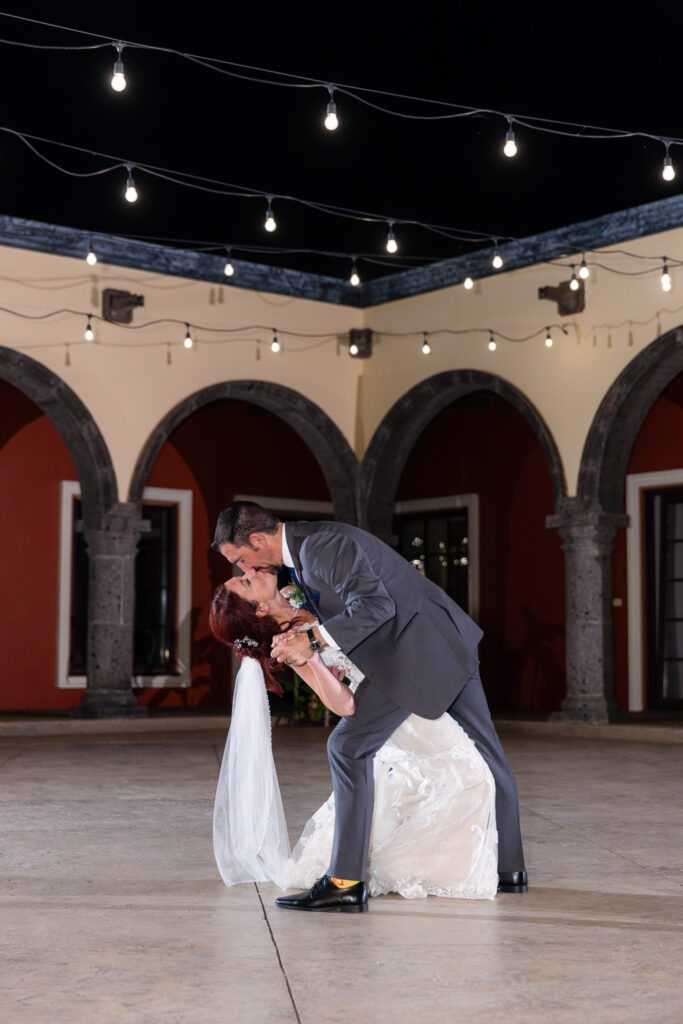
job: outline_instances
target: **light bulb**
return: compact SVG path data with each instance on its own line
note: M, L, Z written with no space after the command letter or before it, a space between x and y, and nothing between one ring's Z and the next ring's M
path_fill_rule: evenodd
M503 149L504 155L509 158L515 157L518 151L514 132L511 127L510 127L505 137L505 143Z
M84 337L86 341L90 341L94 340L94 331L93 331L90 318L88 318L87 324L86 328L84 332Z
M186 324L186 335L183 343L185 348L190 350L193 346L193 340L191 336L189 324Z
M431 347L429 343L427 335L425 333L421 351L423 355L429 355L431 352Z
M336 104L331 98L327 105L324 121L324 127L329 131L335 131L339 126L339 117L338 119Z
M547 328L547 332L545 340L545 346L549 348L553 346L553 340L550 332L550 328Z
M496 269L500 269L503 265L503 260L499 253L497 249L496 249L493 256L492 261L492 266Z
M278 339L276 334L274 334L273 339L271 345L271 351L274 353L279 353L281 349L281 346Z
M125 195L125 199L130 203L136 202L138 198L138 194L132 174L132 166L127 166L127 175Z
M668 267L665 261L663 268L660 281L661 287L664 292L670 292L672 288L672 284L671 277L668 271Z
M360 277L357 271L355 260L352 266L352 271L349 280L350 285L354 287L358 286L360 283Z
M230 260L228 259L224 267L224 276L230 277L234 275L234 267Z
M579 277L584 280L588 279L590 275L590 271L586 263L585 256L581 262L579 273Z
M471 290L474 286L474 282L472 278L468 276L465 279L463 283L465 290Z
M349 347L349 354L352 356L357 356L359 351L358 345L355 343L351 343Z
M676 171L673 165L671 157L667 150L667 153L664 160L662 172L662 178L666 181L673 181L676 176Z
M96 265L98 261L97 256L91 246L86 257L86 263L91 266Z
M488 344L488 349L491 351L495 351L497 347L497 344L495 340L491 334Z
M572 291L578 291L580 286L575 272L572 267L572 273L570 281L569 286Z
M267 208L266 217L264 224L265 230L271 233L275 231L277 226L272 210L271 202L269 199Z
M398 245L393 231L393 227L391 224L388 231L385 247L387 252L392 254L396 253L398 249Z
M111 86L114 91L121 92L126 89L126 80L124 70L124 64L122 58L123 43L116 44L117 56L114 64L113 75L111 81Z

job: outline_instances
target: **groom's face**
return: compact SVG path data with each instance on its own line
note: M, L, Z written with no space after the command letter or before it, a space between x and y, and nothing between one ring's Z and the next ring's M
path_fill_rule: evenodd
M278 559L278 554L270 537L262 534L252 534L250 537L251 545L237 546L229 542L222 543L219 549L221 554L230 562L239 567L246 576L251 577L257 572L262 571L276 574L282 563Z

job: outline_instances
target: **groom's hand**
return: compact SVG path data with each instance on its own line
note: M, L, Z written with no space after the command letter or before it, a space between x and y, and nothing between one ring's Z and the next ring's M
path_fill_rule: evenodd
M272 655L278 662L297 667L309 661L312 655L307 634L293 631L275 636L272 646Z

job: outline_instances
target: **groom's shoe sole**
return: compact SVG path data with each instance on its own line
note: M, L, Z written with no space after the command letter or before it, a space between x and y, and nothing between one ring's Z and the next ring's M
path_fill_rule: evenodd
M326 906L304 906L293 904L289 904L277 903L276 905L284 909L290 909L309 912L330 912L353 913L360 913L367 912L369 908L367 902L358 904L341 904Z

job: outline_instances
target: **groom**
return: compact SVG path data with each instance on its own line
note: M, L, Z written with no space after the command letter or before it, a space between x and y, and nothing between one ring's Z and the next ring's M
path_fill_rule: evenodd
M277 905L293 909L359 911L367 910L365 878L374 802L373 756L410 713L434 720L447 711L469 735L490 768L496 785L496 814L499 837L499 892L527 892L515 782L492 722L479 676L477 649L483 632L443 590L420 574L409 562L375 537L359 529L337 522L300 522L283 524L276 516L253 502L235 501L219 514L212 547L249 576L287 566L312 605L315 598L320 627L294 633L276 646L274 657L295 667L307 661L325 645L341 649L366 675L355 694L355 714L342 718L327 741L335 799L335 828L329 872L304 893L277 898Z

